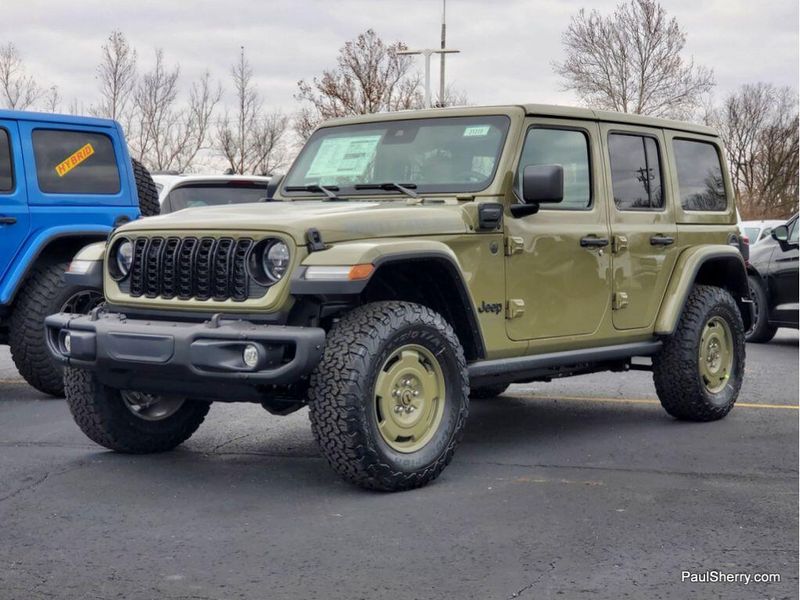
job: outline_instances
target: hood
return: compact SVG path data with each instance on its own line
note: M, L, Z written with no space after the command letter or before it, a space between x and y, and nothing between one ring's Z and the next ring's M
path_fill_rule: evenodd
M330 243L376 237L392 237L458 234L468 231L469 217L460 204L407 203L403 200L382 200L378 201L352 201L334 202L310 201L267 202L186 209L161 216L143 218L125 225L123 231L185 231L189 230L282 232L288 234L299 244L305 244L305 232L312 227L320 231L325 242Z

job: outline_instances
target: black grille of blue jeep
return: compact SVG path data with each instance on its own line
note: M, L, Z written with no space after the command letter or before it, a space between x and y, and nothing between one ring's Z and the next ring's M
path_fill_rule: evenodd
M249 252L255 242L247 238L236 239L227 237L218 238L204 237L154 237L139 237L133 240L133 259L129 277L120 283L120 289L134 297L139 297L190 300L188 299L222 301L227 300L242 301L263 296L267 288L260 285L249 277L246 264Z

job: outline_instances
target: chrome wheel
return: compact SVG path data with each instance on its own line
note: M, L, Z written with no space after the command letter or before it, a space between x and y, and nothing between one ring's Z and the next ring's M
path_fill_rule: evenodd
M723 390L730 378L734 360L734 354L731 330L727 322L719 316L713 316L706 324L702 331L699 350L699 369L701 378L706 389L712 393L717 393Z
M168 418L176 413L185 402L185 398L163 396L139 392L125 390L120 392L123 402L130 412L139 418L148 421L160 421Z
M396 349L381 367L374 388L374 403L379 431L382 438L393 450L404 453L412 453L424 447L436 433L444 415L446 393L444 376L439 362L429 350L419 345L409 344Z

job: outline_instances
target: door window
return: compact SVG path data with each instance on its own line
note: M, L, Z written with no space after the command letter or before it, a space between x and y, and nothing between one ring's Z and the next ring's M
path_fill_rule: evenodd
M611 133L608 140L613 195L616 206L621 210L661 210L664 205L662 180L657 142L653 137L639 135Z
M8 132L4 129L0 128L0 192L11 192L14 188L13 171L10 142Z
M518 170L517 183L517 192L521 198L522 175L526 166L560 165L563 169L564 177L564 197L561 203L548 204L541 208L552 209L588 209L591 205L591 183L588 138L584 132L575 130L536 127L529 130L526 137Z
M117 194L120 190L120 181L114 149L110 138L102 134L78 131L54 130L39 129L32 132L32 137L39 188L42 192L60 194Z
M694 140L676 139L672 142L677 171L679 192L683 209L689 211L725 211L728 204L722 172L720 156L715 146L711 143Z

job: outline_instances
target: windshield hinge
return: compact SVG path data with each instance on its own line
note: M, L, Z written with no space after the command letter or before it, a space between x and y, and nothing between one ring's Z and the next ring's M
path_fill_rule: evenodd
M314 228L309 228L306 232L306 236L307 246L309 253L317 251L321 251L327 249L323 241L321 234L318 229Z

